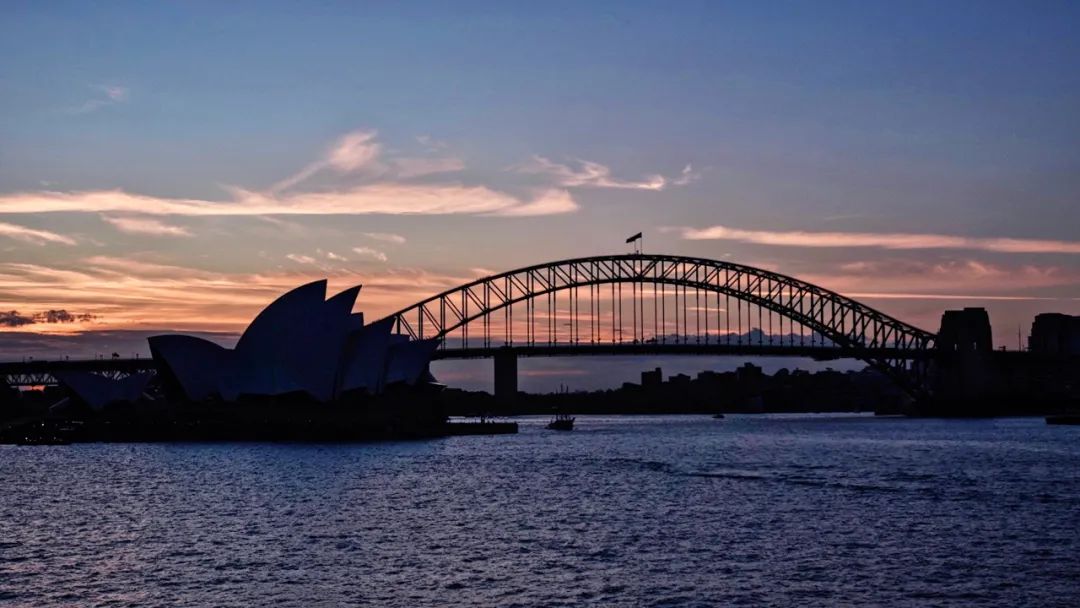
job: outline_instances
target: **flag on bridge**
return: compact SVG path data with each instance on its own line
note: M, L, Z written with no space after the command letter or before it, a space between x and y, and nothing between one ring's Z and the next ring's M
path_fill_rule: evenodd
M634 235L626 239L626 243L628 244L638 240L641 240L643 236L642 232L639 232Z

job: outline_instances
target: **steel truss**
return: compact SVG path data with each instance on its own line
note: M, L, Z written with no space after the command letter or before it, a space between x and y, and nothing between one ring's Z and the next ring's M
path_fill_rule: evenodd
M455 349L470 353L504 346L547 347L583 344L646 344L674 339L675 343L720 341L721 320L726 320L729 341L733 334L732 315L737 316L740 342L744 323L748 331L756 321L759 339L765 341L764 311L768 313L768 341L772 345L774 314L783 333L785 318L791 333L794 324L812 331L808 339L825 347L837 348L887 374L913 393L922 392L926 355L933 350L936 336L842 295L783 274L729 262L699 258L635 253L571 259L541 264L485 277L443 292L391 315L397 331L416 339L443 338L441 358L453 358ZM517 333L513 318L516 303L525 306L524 337ZM543 331L537 329L537 303L547 303ZM499 315L504 323L501 335L493 335L491 319ZM616 302L602 321L600 306L605 297ZM674 290L674 310L669 310L669 287ZM676 330L672 336L667 330L672 313ZM630 315L623 309L627 295L631 298ZM557 294L569 292L563 309ZM715 309L710 313L710 294L716 297ZM477 320L481 335L469 331ZM581 311L583 292L589 311ZM800 348L808 337L798 334ZM564 333L558 323L569 326ZM454 332L454 343L446 340ZM629 294L622 293L628 284Z

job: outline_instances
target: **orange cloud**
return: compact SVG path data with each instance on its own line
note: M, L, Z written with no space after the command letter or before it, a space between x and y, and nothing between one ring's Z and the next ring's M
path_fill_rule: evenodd
M0 222L0 237L7 237L39 245L43 245L49 243L57 243L67 245L75 245L75 239L49 231L33 229L18 225Z
M0 214L26 214L74 212L121 213L131 215L222 216L327 215L366 215L371 214L424 215L479 214L510 216L523 216L573 212L579 208L567 191L557 190L542 191L533 199L523 199L482 186L380 183L360 186L348 190L292 194L277 196L235 189L233 201L219 202L195 199L176 199L133 194L118 190L62 193L58 192L31 192L0 195Z
M0 263L0 310L75 310L84 316L69 323L34 326L35 330L56 333L68 333L104 329L151 329L239 331L264 307L287 290L314 279L328 277L331 289L340 289L359 284L364 285L357 306L371 318L378 318L451 287L469 281L472 277L439 274L412 268L383 268L375 272L358 272L302 265L295 271L277 271L270 273L226 273L148 261L106 256L93 256L65 266L18 263Z
M158 220L150 218L124 217L117 217L103 216L102 219L122 232L163 236L178 236L185 237L192 236L191 232L184 227L167 224Z
M678 228L685 240L727 240L777 246L847 248L859 247L889 249L960 249L1015 253L1060 253L1075 254L1080 253L1080 242L1038 239L990 238L932 234L835 232L778 231L745 230L717 225L706 228Z
M963 299L1009 300L1042 299L1022 292L1038 289L1080 285L1080 273L1058 266L998 266L974 260L955 260L931 263L905 260L889 260L876 262L854 262L840 265L834 273L805 273L797 275L801 279L854 298Z

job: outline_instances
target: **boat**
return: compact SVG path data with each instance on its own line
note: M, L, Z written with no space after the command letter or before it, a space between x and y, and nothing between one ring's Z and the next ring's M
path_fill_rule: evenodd
M1045 418L1047 424L1056 425L1080 425L1080 414L1064 414L1062 415L1052 415Z
M556 414L549 423L546 428L553 430L568 431L573 430L573 428L575 417L565 414Z

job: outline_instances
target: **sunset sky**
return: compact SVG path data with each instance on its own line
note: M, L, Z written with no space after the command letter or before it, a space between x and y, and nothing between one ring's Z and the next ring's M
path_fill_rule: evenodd
M933 331L946 307L987 306L998 344L1013 348L1039 311L1080 312L1080 4L1064 2L856 2L458 3L6 2L0 10L0 351L0 359L134 349L145 334L168 330L220 332L225 341L276 295L305 281L329 276L332 289L363 283L357 309L374 318L482 274L555 259L625 251L624 237L643 230L646 251L723 259L773 269L835 290Z

